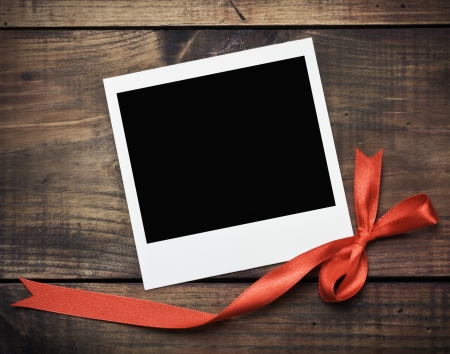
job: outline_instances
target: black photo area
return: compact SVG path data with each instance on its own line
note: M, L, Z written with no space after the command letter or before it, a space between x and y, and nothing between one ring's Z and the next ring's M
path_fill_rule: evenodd
M118 97L146 238L149 243L329 207L335 204L304 57L300 57L121 93Z

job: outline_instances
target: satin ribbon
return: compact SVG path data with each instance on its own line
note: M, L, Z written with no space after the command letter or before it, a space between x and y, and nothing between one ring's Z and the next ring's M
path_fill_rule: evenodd
M370 159L357 149L354 180L355 209L358 228L355 236L336 240L320 246L302 254L275 269L261 278L246 290L226 308L218 314L212 314L161 303L43 284L21 278L20 279L33 296L16 303L11 306L29 308L86 318L158 328L191 328L239 316L259 309L282 295L307 274L310 270L323 263L319 276L319 291L323 300L327 302L343 301L355 295L364 285L368 271L368 266L365 248L367 243L378 238L396 235L415 229L436 224L438 217L427 194L418 194L403 200L375 222L378 204L381 171L382 149ZM335 291L336 283L342 279L339 285Z

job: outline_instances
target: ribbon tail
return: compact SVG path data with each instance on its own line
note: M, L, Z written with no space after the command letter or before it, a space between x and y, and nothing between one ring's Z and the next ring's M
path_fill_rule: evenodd
M334 255L342 249L354 243L356 237L352 236L327 243L298 256L270 272L253 284L226 308L217 315L156 302L69 288L36 282L21 278L22 282L33 295L12 305L16 307L23 307L79 317L157 328L190 328L242 315L258 309L268 304L283 294L298 282L312 269Z
M354 184L354 198L356 219L359 228L367 232L369 232L375 221L377 212L380 186L382 159L383 150L381 149L377 154L372 157L368 157L358 149L356 149Z
M155 302L106 294L75 289L40 283L21 278L22 282L31 293L31 297L22 300L11 305L15 307L22 307L79 317L150 327L163 328L187 328L199 326L212 320L216 315L203 312Z

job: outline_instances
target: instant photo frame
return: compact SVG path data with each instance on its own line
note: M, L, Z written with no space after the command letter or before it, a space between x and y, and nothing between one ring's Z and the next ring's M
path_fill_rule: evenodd
M304 39L149 70L105 79L104 84L129 213L145 289L149 289L283 262L324 243L353 234L312 40Z

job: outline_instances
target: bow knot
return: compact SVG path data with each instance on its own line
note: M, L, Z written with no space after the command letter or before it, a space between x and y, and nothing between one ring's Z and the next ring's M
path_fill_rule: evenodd
M372 239L372 237L370 233L363 229L359 227L358 228L356 232L356 239L355 244L362 245L360 246L365 247L367 243L371 241Z
M319 278L319 292L324 301L329 302L343 301L355 295L364 285L368 272L368 265L365 247L367 243L377 238L396 235L415 229L437 223L438 217L427 195L423 194L415 195L404 200L395 206L375 222L378 205L381 170L382 149L371 159L357 149L356 154L354 185L355 210L358 227L352 243L338 250L325 261L320 271Z

